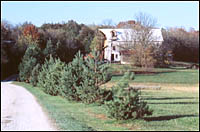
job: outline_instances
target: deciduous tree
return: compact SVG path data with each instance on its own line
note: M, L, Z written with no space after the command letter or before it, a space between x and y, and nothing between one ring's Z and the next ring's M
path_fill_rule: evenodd
M128 39L132 40L127 42L125 45L126 46L120 46L121 50L129 50L132 56L132 63L135 65L143 67L143 68L154 67L156 63L156 59L155 55L158 50L155 50L159 48L159 45L155 44L155 42L156 38L153 35L152 29L155 28L156 23L156 19L145 13L139 12L139 13L135 15L136 24L130 25L129 24L129 28L133 29L131 31L126 33L125 41Z

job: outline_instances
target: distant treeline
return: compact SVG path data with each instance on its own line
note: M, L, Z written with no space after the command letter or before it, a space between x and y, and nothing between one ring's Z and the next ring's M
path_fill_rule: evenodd
M76 52L80 49L81 53L86 54L90 52L90 48L89 47L92 40L93 40L95 31L91 29L87 26L83 24L77 24L75 21L71 20L66 23L62 24L44 24L40 27L36 27L36 26L30 23L25 23L21 25L15 26L12 25L7 22L3 21L1 24L1 80L9 75L19 72L18 71L18 66L21 61L24 54L26 50L29 45L37 43L38 45L41 49L45 49L47 45L47 41L51 40L51 43L48 48L55 49L58 45L59 43L59 49L57 48L56 52L56 56L58 56L62 61L67 62L71 61L73 58Z
M185 29L181 28L171 28L169 29L163 29L162 32L164 40L163 45L171 51L173 58L174 61L179 61L190 62L199 63L199 31L195 31L195 30L191 28L191 29L188 33Z

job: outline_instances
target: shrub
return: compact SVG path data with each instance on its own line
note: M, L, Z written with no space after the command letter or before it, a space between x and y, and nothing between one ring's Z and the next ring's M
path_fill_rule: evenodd
M65 97L69 100L81 101L78 93L77 92L77 88L80 86L83 79L82 77L83 71L83 65L85 65L84 63L83 56L82 56L79 51L75 56L75 57L72 62L70 62L64 69L62 74L61 72L61 77L59 81L59 85L61 89L60 90L60 94Z
M78 52L72 62L68 64L69 65L65 68L60 80L59 83L61 90L61 95L71 100L81 101L87 103L92 103L98 100L100 100L103 95L103 91L99 88L100 85L111 79L111 78L108 74L107 69L108 71L108 66L107 66L103 64L99 63L99 58L97 53L93 53L93 58L89 58L86 60L84 60L82 55Z
M57 51L59 47L58 43L59 45L59 41L55 46L50 39L47 41L47 43L45 49L44 48L43 53L45 57L46 58L50 59L49 58L51 54L53 58L57 57L57 55L56 51Z
M125 72L123 77L124 79L133 80L135 79L135 73L133 72L128 71L126 72Z
M38 86L42 88L45 93L55 96L59 94L60 88L58 85L59 85L59 80L61 77L61 73L62 73L65 66L65 63L60 61L60 59L53 59L53 58L50 54L50 58L49 60L45 60L45 62L41 69L41 72L39 73L38 80Z
M33 69L31 73L30 79L30 83L34 86L36 86L36 85L38 81L38 77L41 67L40 63L39 65L38 63Z
M21 81L24 81L29 82L30 80L31 73L33 69L37 64L42 62L42 54L41 49L37 46L35 45L37 44L33 44L29 46L26 51L21 63L20 62L19 69L19 77Z
M147 103L140 100L140 95L141 95L139 91L134 89L129 88L128 79L127 80L125 76L128 74L126 74L120 81L117 85L117 86L112 87L113 100L108 101L106 102L107 110L109 116L118 120L122 120L133 119L141 118L145 115L152 115L152 112L147 105Z
M101 104L105 104L106 101L110 101L113 100L113 94L111 90L109 89L110 90L104 89L100 89L100 92L98 100L96 102L101 105Z
M82 82L80 88L79 86L78 91L80 94L80 98L81 98L83 102L90 103L97 101L102 99L102 95L101 97L103 91L99 89L100 85L101 85L105 83L111 79L111 77L109 73L108 72L108 68L109 68L107 64L102 64L100 61L100 56L99 52L93 51L92 53L92 57L88 57L86 60L86 64L84 65L83 66L83 78L84 78Z

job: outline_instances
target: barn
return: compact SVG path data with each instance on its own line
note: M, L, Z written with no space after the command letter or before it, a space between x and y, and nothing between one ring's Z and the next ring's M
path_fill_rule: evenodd
M119 62L122 64L130 63L127 61L130 60L124 57L127 56L132 53L126 50L122 50L121 46L122 47L126 47L131 46L132 43L133 45L133 41L137 41L137 39L133 37L137 36L135 35L134 34L134 30L132 29L99 29L100 32L105 36L104 47L105 47L104 52L104 59L109 61L110 62ZM161 45L163 41L163 39L161 29L151 29L152 35L152 39L155 44Z

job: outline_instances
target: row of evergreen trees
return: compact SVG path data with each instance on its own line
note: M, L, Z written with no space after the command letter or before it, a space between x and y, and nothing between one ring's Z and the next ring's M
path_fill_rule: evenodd
M52 48L50 39L46 47L43 51L35 44L30 45L27 49L23 58L19 66L19 77L20 81L30 82L33 86L37 86L41 87L44 91L46 93L54 96L59 95L63 96L70 100L80 101L88 103L91 103L101 99L101 97L105 92L98 87L104 83L105 83L111 79L111 75L108 71L108 65L102 64L100 61L99 52L93 52L92 54L93 58L89 57L86 60L80 52L80 50L76 55L72 62L66 63L61 61L56 55L56 48Z
M140 118L146 115L151 115L152 111L148 107L145 102L141 102L140 98L140 92L137 90L125 90L129 87L128 80L134 80L134 73L127 72L117 86L113 86L112 90L106 90L99 87L110 80L111 80L111 73L109 73L109 65L105 64L100 61L100 56L99 52L92 52L92 57L84 58L80 51L76 54L74 59L68 63L62 62L56 55L56 48L52 48L50 40L47 47L43 51L35 43L28 47L22 60L22 62L19 67L19 76L21 81L30 82L33 86L37 86L42 89L46 93L55 96L59 95L67 99L67 100L81 102L89 104L92 103L105 104L107 107L108 113L110 116L119 120L123 120L133 118Z

